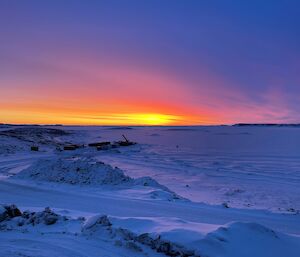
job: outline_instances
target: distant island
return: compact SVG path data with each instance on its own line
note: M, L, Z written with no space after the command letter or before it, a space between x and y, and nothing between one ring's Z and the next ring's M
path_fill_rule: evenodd
M300 124L284 124L268 123L238 123L233 125L234 126L240 127L247 126L257 126L262 127L260 126L267 127L300 127Z

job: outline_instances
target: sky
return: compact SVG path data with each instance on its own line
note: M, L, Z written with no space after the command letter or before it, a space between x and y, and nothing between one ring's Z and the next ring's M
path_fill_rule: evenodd
M185 125L249 123L300 123L300 1L284 0L217 0L42 0L0 0L0 123L119 125Z

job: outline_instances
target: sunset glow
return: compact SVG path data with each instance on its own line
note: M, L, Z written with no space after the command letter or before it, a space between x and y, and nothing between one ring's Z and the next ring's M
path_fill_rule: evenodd
M120 1L97 1L87 5L83 0L72 6L60 1L36 1L31 0L24 2L0 1L0 31L1 35L0 58L0 123L33 123L46 124L51 123L101 125L178 125L229 124L239 122L276 122L295 123L300 121L299 88L299 52L296 48L299 42L298 31L299 18L291 18L294 8L278 3L270 6L260 1L248 5L214 4L198 1L189 1L183 5L181 1L174 1L171 6L167 1L155 1L151 4L144 1L134 1L127 5ZM256 9L265 10L262 16L257 15ZM239 7L238 14L226 15ZM277 27L271 24L278 23Z
M55 124L78 125L151 125L180 125L185 124L186 117L165 114L147 113L124 113L116 114L112 113L99 115L91 115L87 114L85 115L79 116L75 114L63 114L62 112L58 118L55 113L44 113L46 112L34 113L18 112L16 113L10 112L8 116L5 112L0 111L1 117L4 117L9 123L26 124ZM191 123L196 122L189 118ZM186 125L191 125L187 123Z

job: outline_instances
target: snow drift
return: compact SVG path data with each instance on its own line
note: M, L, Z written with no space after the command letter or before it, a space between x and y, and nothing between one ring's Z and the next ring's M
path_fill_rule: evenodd
M117 185L128 182L132 179L125 175L120 169L111 167L112 166L94 160L90 158L82 157L55 157L57 158L46 159L42 159L37 161L33 165L17 174L14 178L31 179L52 182L84 185L82 184L105 185Z
M234 222L230 223L204 235L203 234L203 229L184 230L184 242L180 242L182 235L177 232L183 230L176 227L165 226L165 231L161 230L161 224L159 224L160 232L147 232L152 230L151 227L155 227L157 222L156 218L149 219L131 218L126 220L115 218L111 218L104 215L98 215L90 218L83 224L82 233L88 235L103 236L103 230L116 240L117 244L121 246L130 242L132 248L137 250L142 251L143 247L149 247L157 252L170 256L220 257L268 257L266 256L279 257L285 256L294 257L300 256L300 239L286 234L280 233L256 223ZM132 231L140 230L144 230L143 233L137 233ZM123 225L123 227L119 227L118 223ZM145 226L142 221L147 224Z
M201 257L269 257L280 257L284 256L295 257L300 256L300 241L299 237L283 234L256 223L235 222L216 228L210 226L210 232L205 231L201 223L190 224L186 221L171 221L153 217L143 218L136 217L128 218L112 217L100 214L88 217L80 217L76 218L59 214L48 207L41 211L21 211L16 205L0 205L0 241L5 243L9 250L13 246L15 255L22 256L40 256L36 249L41 248L47 253L54 252L59 256L70 256L71 251L73 256L98 256L102 254L106 256L146 256ZM15 241L6 238L16 238L27 241L22 247L15 246ZM73 250L78 246L71 243L72 251L67 247L69 243L76 241L81 248L79 253ZM182 230L181 223L186 224L183 241L178 231ZM14 256L12 251L3 249L7 256ZM90 245L99 250L90 252ZM28 245L28 240L33 243ZM86 249L83 255L82 249Z
M30 166L14 176L14 178L21 179L30 179L48 182L63 183L75 185L115 186L130 188L137 186L152 188L156 189L155 191L151 191L150 194L151 198L183 199L167 188L150 177L141 177L135 179L125 175L124 171L116 167L114 168L110 165L101 162L89 157L78 156L74 157L59 156L51 159L40 159Z

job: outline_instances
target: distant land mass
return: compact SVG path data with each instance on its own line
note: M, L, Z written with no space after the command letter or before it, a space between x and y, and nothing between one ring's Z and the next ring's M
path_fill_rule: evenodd
M282 124L278 123L280 124L274 123L238 123L233 125L234 126L242 127L245 126L257 126L262 127L260 126L267 127L300 127L300 124Z

